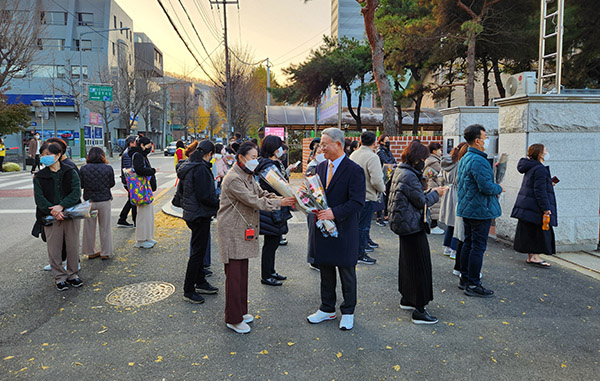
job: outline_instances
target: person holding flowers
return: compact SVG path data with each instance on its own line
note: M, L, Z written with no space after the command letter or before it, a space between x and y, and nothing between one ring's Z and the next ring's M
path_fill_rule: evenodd
M225 319L227 327L240 334L248 333L251 329L248 323L253 322L253 316L248 313L248 259L257 257L259 246L258 235L260 231L259 224L259 210L272 211L279 209L283 206L292 206L296 201L295 197L282 198L273 193L262 190L254 179L255 170L259 163L257 159L258 153L257 146L250 142L244 142L236 152L236 163L224 178L221 189L220 206L217 216L217 226L220 261L224 263L226 279L225 290L226 295L225 310Z
M363 209L366 195L366 186L364 172L360 166L350 160L344 153L344 133L338 128L329 128L323 131L321 142L321 148L327 160L317 165L317 175L325 190L324 197L327 201L328 208L316 212L317 220L325 222L336 222L332 226L337 229L334 234L328 234L321 229L313 229L311 238L314 249L315 263L320 266L321 286L321 305L316 312L307 317L309 323L316 324L324 321L336 319L336 268L340 276L344 301L340 307L342 314L339 328L343 330L352 330L354 323L354 314L356 303L356 275L355 268L358 258L358 246L359 242L358 219L359 212Z
M282 236L288 232L287 220L292 217L289 207L281 207L280 209L271 211L260 210L260 234L264 236L264 242L262 250L261 265L261 283L270 286L281 286L287 277L279 274L275 271L275 253L280 244ZM268 181L262 175L263 171L267 171L272 168L284 177L286 172L284 166L279 159L282 157L284 151L281 139L273 135L269 135L264 138L260 149L261 157L255 172L259 174L259 184L262 189L278 196L284 196L271 186Z

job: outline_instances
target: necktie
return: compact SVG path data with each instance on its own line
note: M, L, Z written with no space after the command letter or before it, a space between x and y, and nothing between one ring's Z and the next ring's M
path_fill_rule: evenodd
M334 167L333 163L330 162L329 167L328 175L326 184L326 188L328 188L329 185L333 176L333 167Z

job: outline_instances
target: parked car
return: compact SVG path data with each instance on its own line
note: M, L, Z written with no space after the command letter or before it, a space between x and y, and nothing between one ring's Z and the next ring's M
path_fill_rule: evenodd
M164 156L174 156L176 151L176 142L171 142L164 150Z

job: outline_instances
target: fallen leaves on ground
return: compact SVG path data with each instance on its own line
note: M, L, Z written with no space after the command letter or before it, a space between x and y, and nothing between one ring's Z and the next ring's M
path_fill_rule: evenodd
M396 372L399 372L401 368L400 365L394 365L393 368Z
M259 354L263 355L267 355L269 352L266 350L261 350L263 351L259 352Z
M342 353L340 352L339 352L336 354L337 358L341 358L342 357Z

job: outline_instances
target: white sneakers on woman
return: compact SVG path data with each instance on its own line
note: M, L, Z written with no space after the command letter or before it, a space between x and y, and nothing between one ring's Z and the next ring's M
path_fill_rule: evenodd
M243 316L243 321L237 324L231 324L227 323L226 326L231 329L235 332L241 334L245 334L250 332L251 328L248 324L248 323L252 323L254 321L254 317L250 314L246 314L244 315Z

